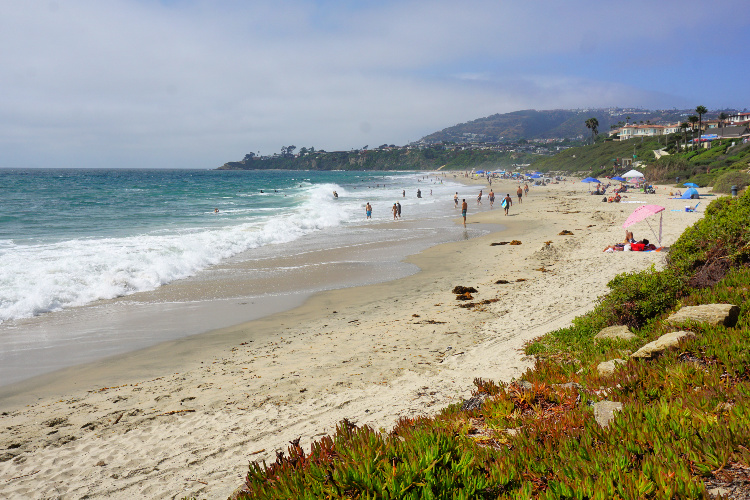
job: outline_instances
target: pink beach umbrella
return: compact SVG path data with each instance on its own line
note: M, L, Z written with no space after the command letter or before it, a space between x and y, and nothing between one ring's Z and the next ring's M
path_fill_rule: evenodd
M665 207L654 205L644 205L637 208L626 220L623 224L623 228L627 228L636 223L645 220L654 234L656 234L650 224L646 219L651 216L664 211ZM662 216L660 213L659 235L658 233L657 239L660 247L661 246L662 228Z

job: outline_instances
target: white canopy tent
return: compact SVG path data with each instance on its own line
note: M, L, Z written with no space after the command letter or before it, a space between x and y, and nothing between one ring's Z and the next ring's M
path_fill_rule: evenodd
M633 169L626 173L621 176L621 177L626 178L642 178L645 176L644 175L636 170Z

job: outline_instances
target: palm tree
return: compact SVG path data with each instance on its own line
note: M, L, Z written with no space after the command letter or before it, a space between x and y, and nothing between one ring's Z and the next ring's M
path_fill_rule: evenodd
M695 138L695 133L694 135L695 129L695 124L699 122L699 117L694 115L691 115L688 119L691 125L691 129L693 130L693 138Z
M682 122L680 125L680 129L682 129L684 134L684 139L685 149L687 152L687 131L690 126L687 122Z
M701 105L697 106L695 110L696 114L698 114L699 122L699 137L700 139L700 134L702 134L702 116L708 112L707 108L704 106Z
M595 135L599 134L598 133L598 129L599 123L597 119L598 118L593 117L588 119L585 122L586 127L590 129L592 132L592 144L594 143L595 139Z

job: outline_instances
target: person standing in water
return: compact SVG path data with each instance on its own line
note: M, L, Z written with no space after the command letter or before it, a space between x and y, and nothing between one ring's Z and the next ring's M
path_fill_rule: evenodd
M480 190L477 199L477 205L481 205L481 200L483 192L484 191Z
M400 202L398 202L396 203L397 211L397 215L400 220L401 217L401 206Z
M398 204L394 203L392 208L393 216L393 220L396 220L397 218L398 208L397 210L397 205Z
M372 208L369 202L366 205L365 210L366 208L366 217L367 219L371 219L372 212Z
M490 189L488 196L490 203L490 208L492 209L494 204L495 196L495 195L492 189Z
M454 196L454 204L455 208L458 208L458 196L457 191Z
M468 207L468 205L465 199L463 199L462 202L462 210L463 224L465 228L466 226L466 218Z

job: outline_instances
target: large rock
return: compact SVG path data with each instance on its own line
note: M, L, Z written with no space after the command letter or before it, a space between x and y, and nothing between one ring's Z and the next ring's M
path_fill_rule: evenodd
M730 304L708 304L704 305L683 307L678 311L667 318L667 323L680 323L688 321L704 322L713 325L723 325L729 327L734 327L737 322L740 310L738 306Z
M594 338L595 340L610 339L615 339L630 340L636 337L630 330L627 326L621 325L617 326L612 326L602 329Z
M622 359L614 359L612 360L600 363L597 367L597 369L599 376L611 376L614 372L618 364L626 364L626 361Z
M609 401L601 401L594 404L594 416L597 423L602 427L607 427L609 423L614 417L615 411L621 411L623 407L622 403L618 402Z
M688 338L696 337L693 332L685 331L678 331L663 335L656 340L645 345L630 356L633 358L643 358L648 359L656 357L663 353L666 350L677 346L681 340Z

